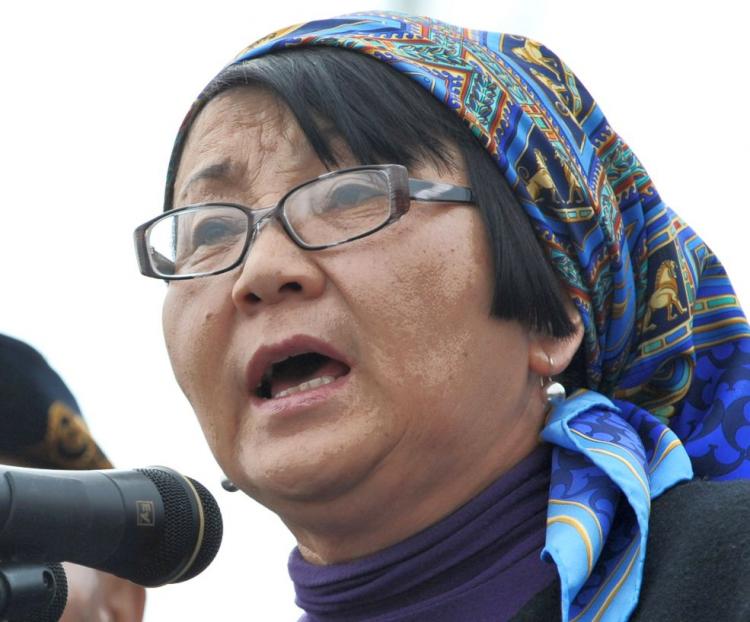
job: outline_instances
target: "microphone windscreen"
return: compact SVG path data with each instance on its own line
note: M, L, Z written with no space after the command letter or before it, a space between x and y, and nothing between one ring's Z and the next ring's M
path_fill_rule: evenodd
M185 580L198 574L213 560L221 544L223 525L218 505L212 495L198 482L167 469L135 469L152 481L158 490L164 504L164 530L158 546L159 550L150 555L148 561L135 559L129 568L119 567L115 573L134 582L147 586L154 586Z
M218 551L222 541L223 531L223 523L218 505L212 494L199 482L189 478L199 496L203 509L205 520L203 540L195 560L192 565L177 582L188 580L202 572L213 560Z
M68 587L66 575L61 563L53 563L47 565L48 569L45 572L51 571L55 592L50 602L40 607L25 611L17 616L12 616L7 619L7 622L57 622L61 617L67 602Z

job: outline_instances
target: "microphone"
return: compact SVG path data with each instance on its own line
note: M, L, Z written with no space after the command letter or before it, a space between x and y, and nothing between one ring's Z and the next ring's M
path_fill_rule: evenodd
M60 563L31 564L11 562L12 563L0 563L0 618L4 622L57 622L61 617L67 601L67 581L65 573Z
M151 587L188 580L203 571L215 557L222 540L222 519L216 500L202 484L165 467L125 470L71 471L0 467L0 557L3 561L44 562L68 561L110 573L147 587Z

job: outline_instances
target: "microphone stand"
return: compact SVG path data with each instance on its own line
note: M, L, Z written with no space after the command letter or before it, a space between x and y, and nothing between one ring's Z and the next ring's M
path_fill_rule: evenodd
M57 622L61 617L67 601L67 579L61 564L55 563L0 562L0 622Z

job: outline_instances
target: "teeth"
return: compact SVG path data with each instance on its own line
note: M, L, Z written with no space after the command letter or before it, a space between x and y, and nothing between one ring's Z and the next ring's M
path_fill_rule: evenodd
M336 378L332 376L322 376L302 383L298 385L284 390L278 393L272 395L272 399L284 397L295 393L314 388L333 382Z

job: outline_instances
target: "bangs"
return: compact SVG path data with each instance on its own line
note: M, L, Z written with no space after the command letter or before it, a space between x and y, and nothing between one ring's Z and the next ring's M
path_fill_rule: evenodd
M426 98L424 89L413 81L405 79L376 60L355 52L325 48L304 48L271 54L225 68L204 90L204 99L209 100L227 89L243 86L262 86L271 89L287 104L320 160L329 168L339 166L332 141L342 139L359 165L393 163L408 167L418 162L433 164L438 170L455 169L461 166L452 155L451 144L463 140L467 132L456 125L457 118L434 98ZM404 106L402 102L420 101L420 106ZM383 77L383 69L393 75L390 80Z

